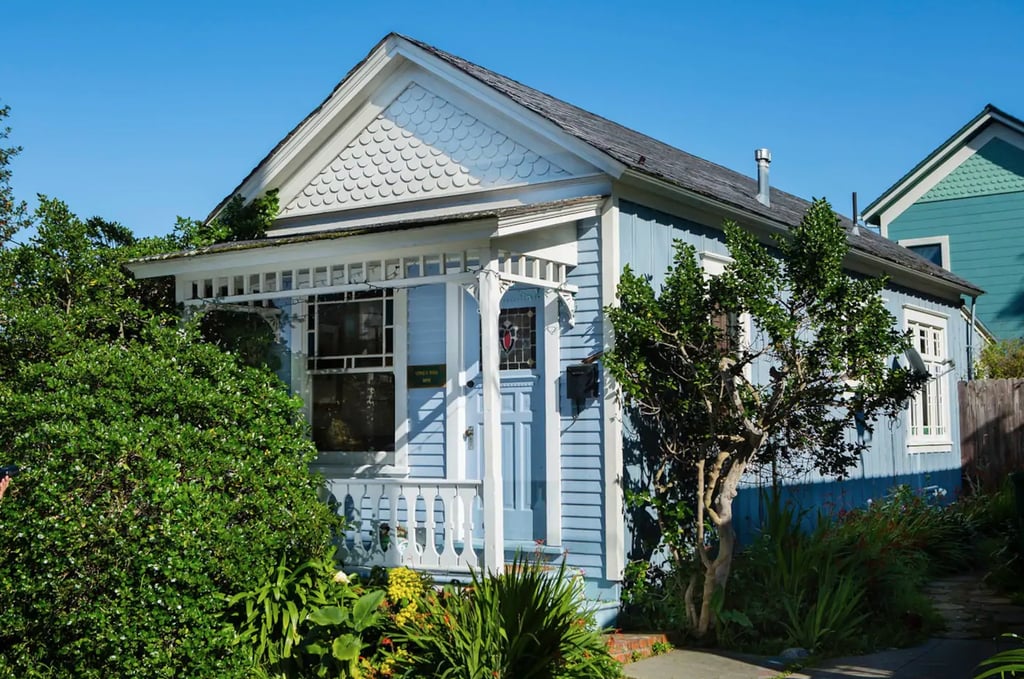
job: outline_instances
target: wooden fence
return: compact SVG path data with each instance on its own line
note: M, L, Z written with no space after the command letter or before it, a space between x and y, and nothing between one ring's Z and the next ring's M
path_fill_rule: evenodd
M1024 379L994 379L958 383L960 418L961 450L963 471L967 479L980 482L985 488L997 488L1009 472L1024 471Z

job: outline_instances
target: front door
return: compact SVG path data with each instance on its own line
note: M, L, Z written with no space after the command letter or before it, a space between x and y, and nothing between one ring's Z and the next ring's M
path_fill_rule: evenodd
M505 538L511 542L526 542L544 538L544 458L543 443L544 419L542 386L544 326L542 290L516 285L502 297L499 324L499 356L501 371L502 468ZM471 417L474 424L467 461L470 472L476 471L478 478L482 478L483 405L480 374L467 377L475 384L468 392ZM466 353L476 356L475 367L479 366L479 328L475 328L475 339L467 338ZM469 303L466 318L475 317L473 305Z

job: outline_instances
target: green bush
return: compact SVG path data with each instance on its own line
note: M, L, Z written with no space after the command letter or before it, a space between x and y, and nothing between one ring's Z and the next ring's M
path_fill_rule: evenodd
M983 348L977 366L980 379L1015 379L1024 377L1024 338L1002 340L988 344Z
M233 357L201 341L192 330L151 326L140 331L138 338L119 341L85 339L44 361L21 364L0 384L0 451L23 468L0 506L0 652L9 676L100 677L243 677L240 659L222 630L223 595L251 588L254 578L274 567L283 555L293 563L325 552L336 518L318 498L320 483L307 469L315 453L298 414L298 405L270 373L241 366Z
M602 679L621 676L621 669L610 656L602 635L594 629L592 616L582 609L582 582L568 575L564 564L557 570L549 570L518 557L506 573L484 577L473 576L472 586L464 588L447 588L439 594L430 589L413 610L421 613L404 617L391 639L405 653L403 665L395 668L405 677L437 677L447 679L484 679L501 678L532 679L553 677L561 679Z
M287 566L284 560L272 571L264 575L257 587L228 598L229 618L235 634L235 644L243 650L254 676L278 679L296 679L304 677L328 677L343 679L360 676L359 660L375 627L382 621L380 606L386 596L383 589L366 591L342 571L337 571L332 550L327 557L308 561L293 569Z
M975 558L986 571L985 582L997 590L1010 595L1018 603L1024 603L1024 538L1021 524L1018 518L1013 488L1008 479L999 490L992 492L976 492L960 500L953 506L965 524L972 528L975 548Z

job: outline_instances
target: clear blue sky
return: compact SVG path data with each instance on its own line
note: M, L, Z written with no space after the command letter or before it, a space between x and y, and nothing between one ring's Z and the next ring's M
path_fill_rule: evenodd
M717 163L753 174L753 149L765 145L773 151L772 184L804 197L827 196L841 213L850 214L850 191L858 190L862 208L989 102L1023 118L1024 2L867 2L743 2L450 2L192 2L151 2L5 0L0 7L0 102L11 105L12 142L25 148L14 164L14 190L25 199L40 192L66 200L79 215L113 218L141 233L168 233L177 214L202 218L390 30L405 33Z

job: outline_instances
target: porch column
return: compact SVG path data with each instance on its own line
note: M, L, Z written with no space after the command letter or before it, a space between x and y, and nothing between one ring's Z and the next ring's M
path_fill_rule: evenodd
M502 292L496 253L492 251L490 260L478 273L479 310L481 329L481 361L480 365L483 401L483 480L484 568L499 573L504 567L503 496L501 429L501 394L500 390L498 325Z

